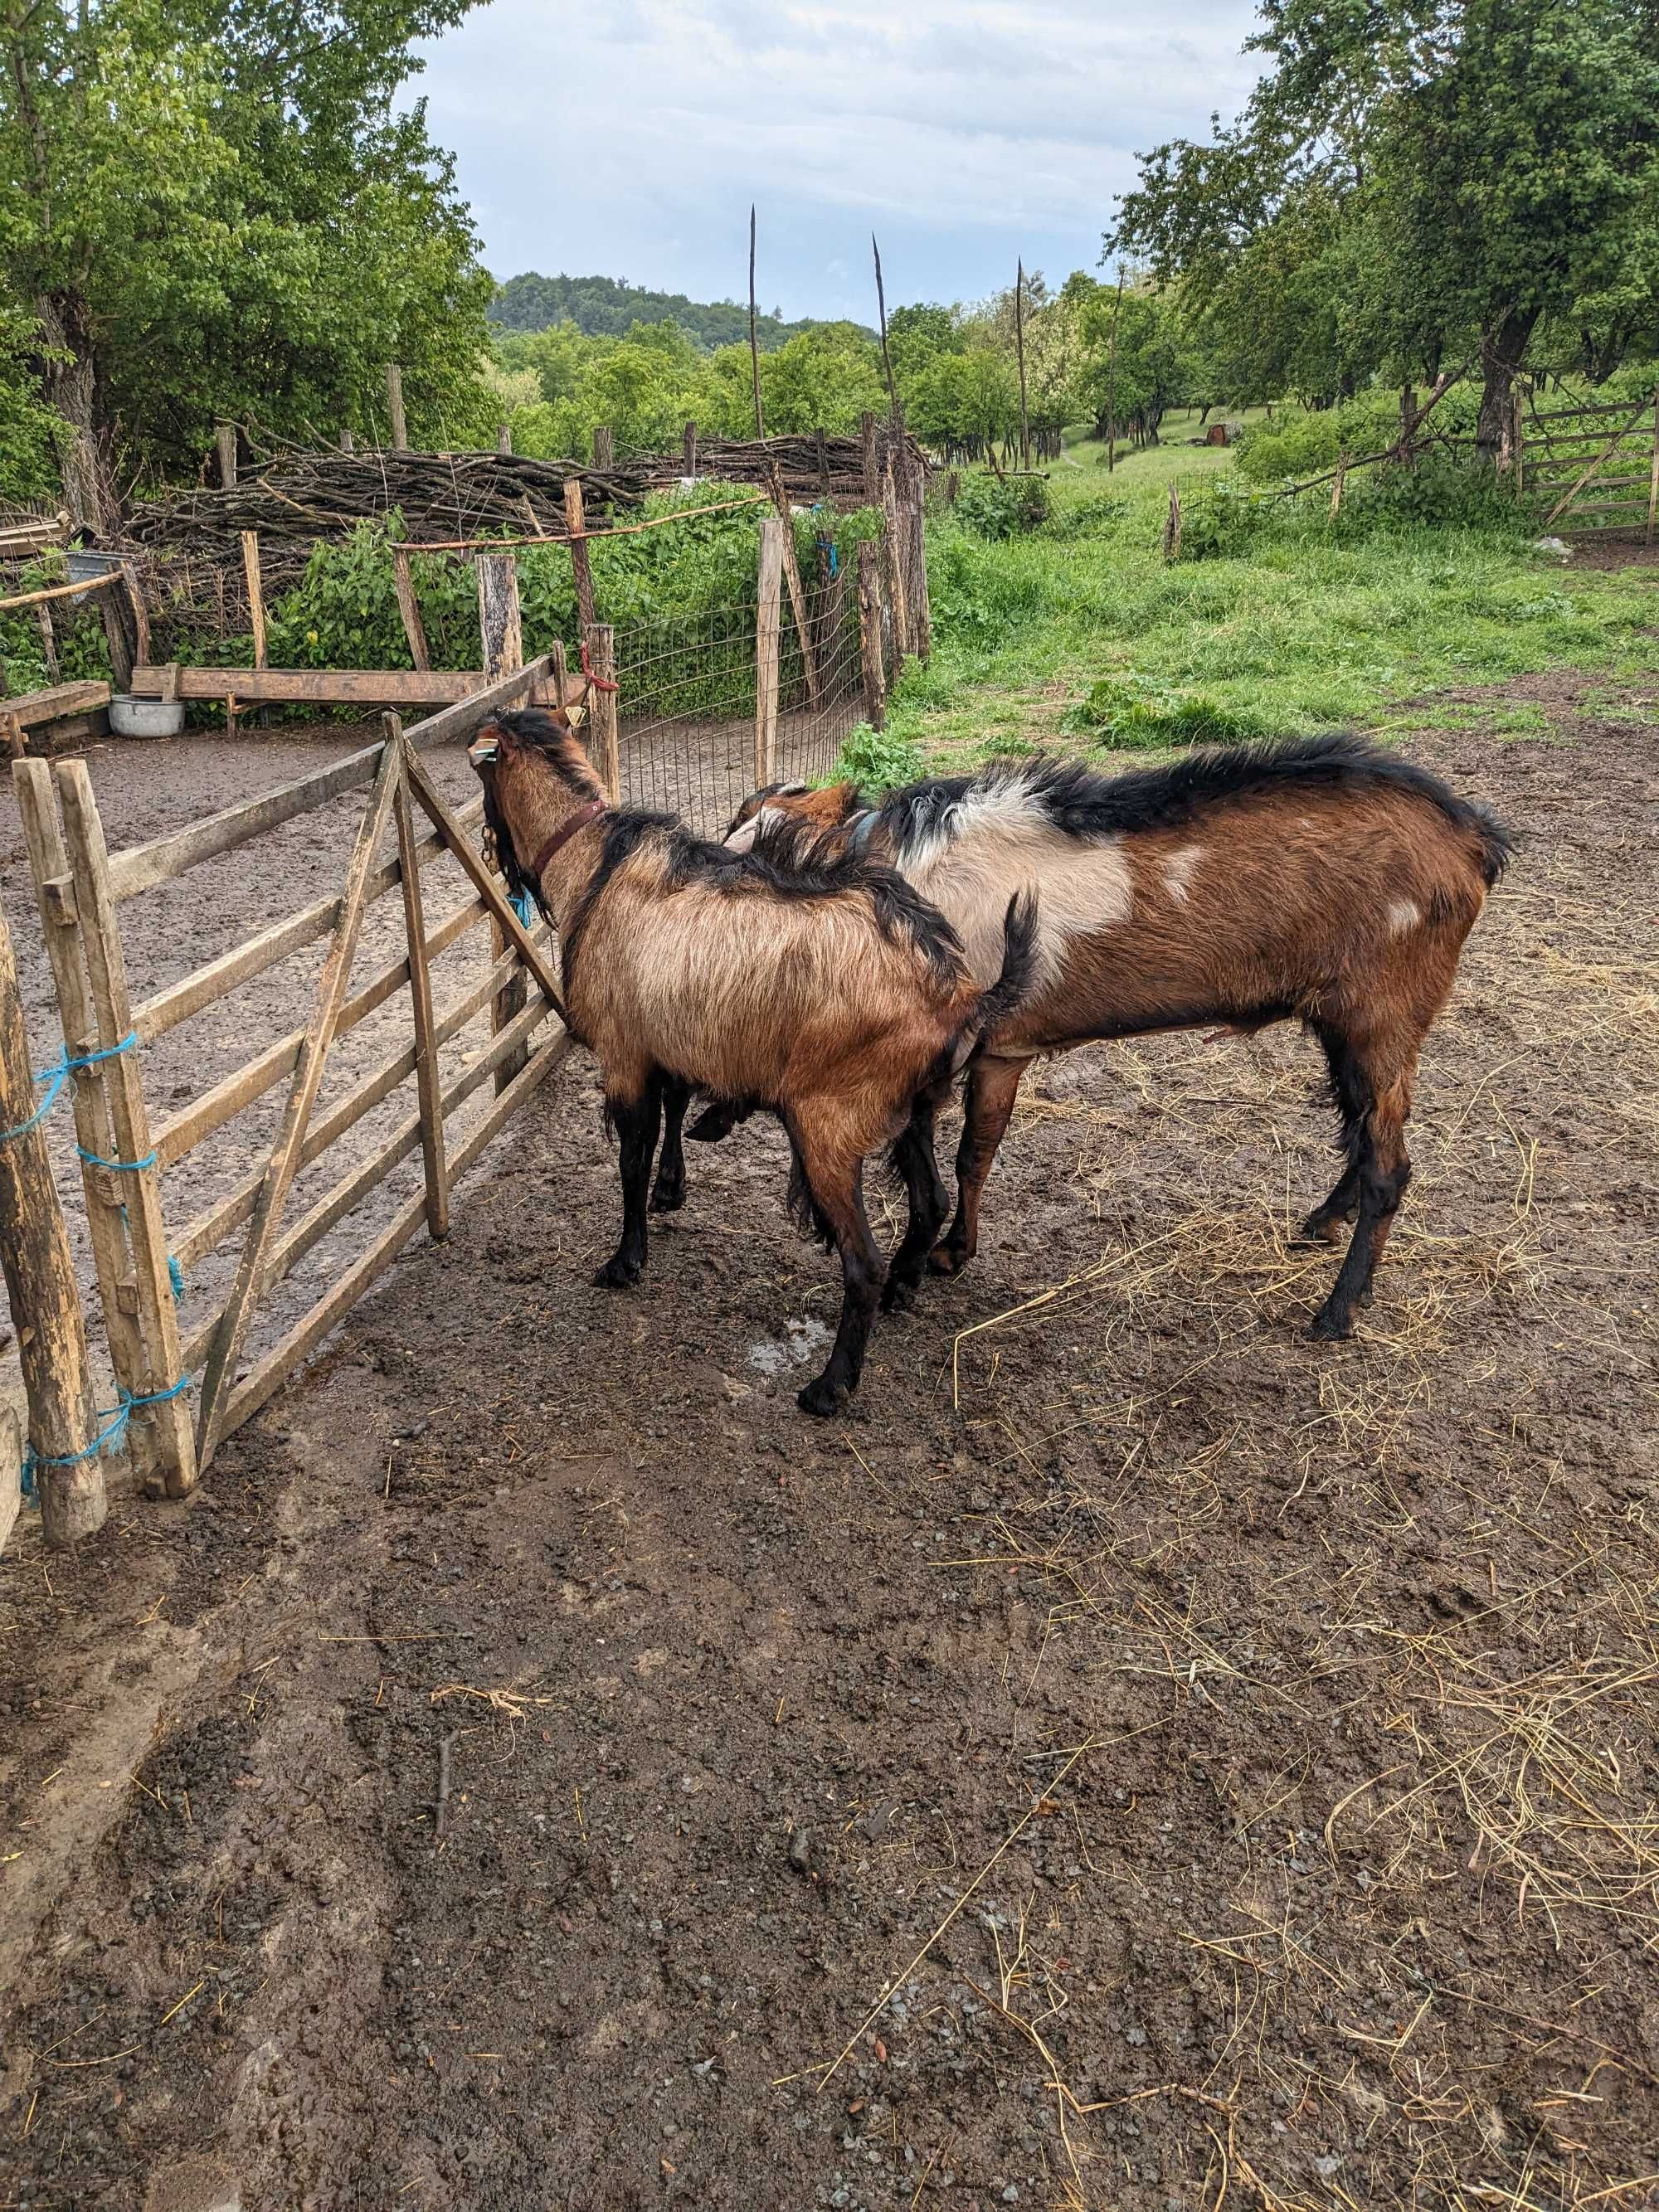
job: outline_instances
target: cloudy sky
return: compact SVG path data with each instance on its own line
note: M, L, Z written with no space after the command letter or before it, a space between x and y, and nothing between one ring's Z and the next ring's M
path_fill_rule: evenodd
M585 7L495 0L426 52L425 94L435 140L454 150L493 272L600 273L708 299L744 295L748 204L759 204L761 304L786 313L874 319L867 239L878 233L890 301L975 299L1011 281L1017 254L1057 282L1075 267L1094 268L1115 193L1133 182L1135 150L1205 128L1211 109L1234 112L1255 74L1240 48L1254 19L1252 0L602 0Z

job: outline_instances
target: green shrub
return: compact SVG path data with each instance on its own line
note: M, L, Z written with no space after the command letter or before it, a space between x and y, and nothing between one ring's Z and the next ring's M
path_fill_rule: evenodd
M916 781L922 772L922 750L915 742L891 731L878 732L867 723L859 723L847 737L828 781L852 781L862 791L874 795Z
M1109 492L1088 495L1055 511L1046 526L1045 535L1066 543L1112 535L1134 511L1133 501Z
M964 479L952 513L962 527L977 536L995 541L1030 534L1047 520L1051 508L1048 481L1039 475L999 477L988 471L969 474Z
M1239 742L1264 735L1264 726L1255 715L1225 706L1204 695L1178 690L1131 676L1109 678L1096 683L1083 700L1065 710L1060 727L1070 734L1088 736L1111 748L1155 748L1196 744Z

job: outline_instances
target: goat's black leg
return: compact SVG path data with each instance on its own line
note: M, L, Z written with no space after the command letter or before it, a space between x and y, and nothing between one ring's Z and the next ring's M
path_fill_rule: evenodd
M1324 1200L1306 1218L1299 1233L1304 1240L1338 1243L1343 1224L1354 1220L1361 1198L1361 1159L1367 1148L1366 1120L1372 1103L1371 1086L1363 1062L1341 1030L1322 1023L1315 1029L1328 1064L1328 1095L1340 1119L1339 1145L1348 1165Z
M924 1277L928 1254L933 1247L948 1210L948 1197L938 1169L934 1146L936 1103L929 1097L918 1097L913 1107L911 1120L893 1148L892 1159L903 1178L908 1205L908 1219L905 1234L891 1258L881 1303L884 1310L906 1306Z
M623 1200L623 1230L617 1250L592 1279L598 1287L627 1288L638 1280L646 1263L647 1243L647 1191L660 1120L662 1097L659 1079L653 1074L638 1100L629 1104L607 1102L619 1139L619 1164Z
M863 1206L861 1160L839 1170L815 1152L809 1135L794 1127L790 1131L814 1206L830 1229L841 1260L843 1275L843 1302L836 1337L825 1370L797 1395L801 1409L818 1416L829 1415L843 1405L859 1383L869 1333L880 1296L884 1271Z
M931 1253L928 1265L935 1273L958 1273L976 1253L981 1203L984 1186L1012 1112L1019 1084L1030 1060L980 1059L970 1066L964 1103L964 1120L957 1159L958 1190L957 1211L946 1237Z
M676 1077L666 1077L662 1085L664 1121L661 1151L649 1204L651 1212L666 1212L678 1210L685 1201L685 1165L681 1135L690 1096L690 1087Z
M1340 1340L1351 1334L1356 1305L1369 1302L1375 1274L1413 1171L1404 1141L1404 1126L1410 1109L1413 1064L1386 1083L1374 1085L1373 1100L1366 1115L1355 1167L1358 1204L1354 1233L1334 1287L1312 1323L1312 1335L1322 1340Z

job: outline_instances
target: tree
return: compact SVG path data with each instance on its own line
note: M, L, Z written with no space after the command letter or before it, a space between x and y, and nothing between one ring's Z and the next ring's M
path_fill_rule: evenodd
M373 0L348 12L333 0L0 0L0 267L6 291L32 314L41 396L66 425L62 460L66 498L78 520L106 530L116 518L115 472L194 468L217 415L298 438L374 422L385 361L401 359L412 423L477 435L493 410L478 371L490 287L447 160L428 140L422 106L394 114L392 97L416 67L410 45L459 21L472 0Z
M761 362L765 422L771 434L804 434L820 428L836 435L856 432L862 412L884 410L886 400L878 349L864 331L848 321L817 325L794 337Z
M1269 64L1239 121L1202 143L1175 140L1143 158L1139 186L1122 201L1108 249L1145 252L1159 278L1181 281L1182 299L1229 328L1260 374L1310 374L1340 394L1365 373L1426 376L1478 362L1484 382L1477 442L1488 455L1498 452L1513 382L1542 319L1570 324L1576 304L1595 302L1606 326L1641 327L1659 262L1659 11L1644 0L1266 0L1253 46Z

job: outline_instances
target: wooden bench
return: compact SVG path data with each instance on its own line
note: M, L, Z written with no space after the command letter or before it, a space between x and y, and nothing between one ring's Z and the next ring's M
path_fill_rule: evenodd
M107 734L111 685L102 680L67 683L12 698L0 698L0 733L14 759L28 750L31 736L40 739L34 749L40 751Z

